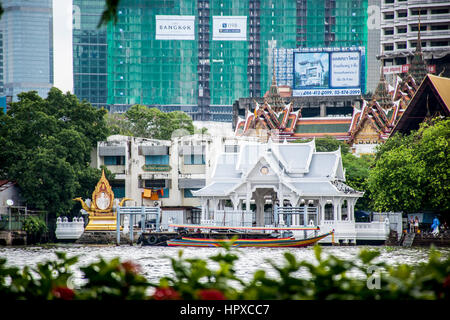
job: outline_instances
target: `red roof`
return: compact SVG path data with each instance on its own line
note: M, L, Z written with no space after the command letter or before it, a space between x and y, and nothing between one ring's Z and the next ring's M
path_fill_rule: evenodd
M0 192L16 184L16 183L6 179L4 180L0 180Z

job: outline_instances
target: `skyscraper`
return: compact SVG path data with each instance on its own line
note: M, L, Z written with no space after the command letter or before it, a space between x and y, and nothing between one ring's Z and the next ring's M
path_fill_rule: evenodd
M13 97L13 101L17 101L17 94L21 92L35 90L41 97L46 97L49 90L53 84L53 30L52 7L52 0L27 1L25 0L10 0L8 1L2 1L4 12L0 21L0 32L2 36L3 60L3 79L4 90L3 94Z
M382 2L381 9L382 14L381 19L381 58L385 67L390 67L395 70L395 73L405 73L413 62L418 56L418 50L428 64L429 72L438 74L442 73L445 77L450 75L450 2L445 0L437 0L433 1L421 0L414 1L396 0L387 0ZM424 76L423 73L418 81L422 80Z
M121 0L118 15L118 23L108 25L108 101L112 109L139 103L158 107L165 111L182 110L192 115L195 120L231 121L232 102L241 97L260 97L268 90L272 77L274 48L367 46L367 0L327 0L323 1L303 0L212 0L182 1L167 0L163 1Z
M85 99L95 106L99 107L107 105L107 52L106 27L97 28L100 17L105 5L105 0L73 0L73 62L74 94L81 100Z

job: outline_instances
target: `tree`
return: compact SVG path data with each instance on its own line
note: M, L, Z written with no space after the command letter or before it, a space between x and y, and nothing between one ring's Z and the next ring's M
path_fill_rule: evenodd
M113 113L108 113L105 115L105 119L108 130L108 135L119 135L132 136L133 134L131 130L131 125L129 121L127 120L123 114Z
M76 196L84 196L87 190L92 191L101 173L100 171L89 167L91 149L96 146L97 141L106 139L107 130L104 118L105 110L92 107L87 101L80 102L75 95L68 93L64 94L56 88L52 88L46 99L40 98L36 91L25 92L18 95L19 102L11 103L10 109L6 114L0 115L0 165L2 176L17 182L29 207L48 211L51 217L69 213L76 204L72 199Z
M116 115L108 117L109 130L110 134L120 134L131 135L136 137L140 137L165 140L170 140L174 131L181 129L190 134L194 134L194 126L191 118L185 113L180 111L176 111L168 113L163 112L156 108L148 108L147 106L139 105L134 105L122 116Z
M368 183L374 207L380 211L396 211L413 212L421 210L432 210L438 212L448 212L450 208L450 186L449 182L450 172L450 119L436 120L431 123L423 123L418 131L414 131L408 136L395 136L388 140L386 144L378 149L375 165L370 173Z

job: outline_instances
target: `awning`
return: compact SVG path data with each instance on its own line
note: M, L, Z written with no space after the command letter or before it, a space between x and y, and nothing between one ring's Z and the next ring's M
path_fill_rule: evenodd
M167 146L139 146L139 154L142 155L168 155L169 153L169 147Z
M126 147L124 146L100 146L99 149L99 156L125 156L126 154Z
M189 179L185 178L183 179L179 179L178 182L179 189L186 189L199 188L203 188L206 184L206 180L204 179Z

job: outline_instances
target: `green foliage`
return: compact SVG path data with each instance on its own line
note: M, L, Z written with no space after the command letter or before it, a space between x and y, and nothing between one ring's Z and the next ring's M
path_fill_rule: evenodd
M229 247L225 253L219 253L209 258L213 262L219 265L215 270L210 268L206 260L194 258L184 258L181 250L177 258L170 258L172 268L174 272L174 277L169 276L161 278L159 284L153 286L159 288L165 288L169 287L175 290L181 299L198 299L200 294L204 290L208 290L215 289L220 291L226 298L238 298L238 292L234 287L230 285L231 281L242 285L245 283L235 276L234 262L238 259L237 255L229 251Z
M96 300L141 299L169 300L174 299L209 299L312 300L347 300L450 299L450 257L442 257L440 253L432 248L428 261L414 266L403 264L393 266L377 261L380 253L374 250L361 250L355 260L344 260L332 255L324 256L320 246L314 246L316 262L300 261L289 251L284 252L284 261L280 264L267 260L277 273L277 277L269 277L264 270L257 270L248 283L236 277L235 263L239 258L229 245L224 250L206 260L194 258L184 258L181 250L177 258L170 258L173 276L162 277L157 284L148 282L140 273L140 267L130 261L121 262L117 257L108 262L103 259L80 269L84 279L83 284L75 288L71 282L73 275L73 265L78 261L77 257L68 258L64 253L56 253L57 260L40 263L34 268L25 267L21 270L6 265L6 260L0 258L0 299L91 299ZM300 272L307 273L306 277L299 277ZM150 296L148 289L154 287L154 291Z
M144 299L146 296L146 290L149 285L145 277L138 273L141 271L139 266L130 261L120 262L117 257L108 262L102 259L98 262L79 269L84 273L87 283L77 292L77 299L97 299L101 300L120 299Z
M120 0L105 0L105 8L103 12L99 22L97 28L99 28L104 25L106 26L109 22L117 23L117 11Z
M439 212L448 212L450 208L450 184L448 183L450 174L450 119L440 120L436 119L432 125L425 123L421 125L420 129L405 137L398 135L391 138L382 146L378 150L374 166L369 175L368 184L374 208L380 211L399 211L412 212L426 209L430 209Z
M355 209L359 210L371 208L370 194L370 190L368 188L368 179L371 165L372 165L374 160L374 156L370 155L364 155L357 157L350 153L342 155L343 167L345 168L346 180L346 184L352 188L359 191L365 191L364 196L357 201Z
M17 182L29 207L48 211L51 217L68 213L76 203L71 199L86 192L86 188L93 190L93 185L86 186L83 182L86 176L92 176L93 169L89 167L91 149L96 146L97 141L104 140L108 134L104 118L106 110L95 108L85 101L81 102L73 95L69 93L64 94L56 88L52 88L46 99L39 97L35 91L25 92L18 95L19 101L12 104L6 115L0 115L0 167L2 171L0 175Z
M126 119L124 115L115 113L106 113L105 118L106 124L108 128L108 134L111 135L116 135L133 136L133 133L131 129L131 123Z
M109 134L131 135L131 136L166 140L170 140L173 134L189 135L194 133L194 126L191 118L185 113L180 111L176 111L168 113L163 112L156 108L151 108L141 105L134 105L123 115L112 115L108 114L106 117L107 125L108 123Z
M78 257L68 258L65 253L57 252L57 261L47 261L43 263L39 263L35 268L30 268L26 266L21 270L15 267L6 267L6 259L0 258L0 299L29 300L33 299L46 300L51 300L61 298L71 298L75 295L70 287L71 286L70 279L73 275L70 267L78 261Z
M38 217L32 216L27 216L23 222L22 226L22 230L27 232L27 234L35 236L39 236L43 234L48 231L47 225L46 225L45 221L44 221Z

